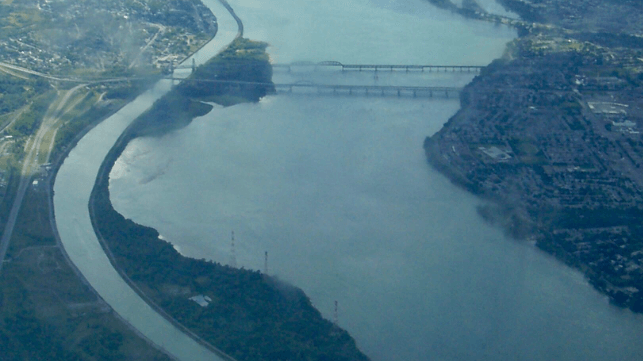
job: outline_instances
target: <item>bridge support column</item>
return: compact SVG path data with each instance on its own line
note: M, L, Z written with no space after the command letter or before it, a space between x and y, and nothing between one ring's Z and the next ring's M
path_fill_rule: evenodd
M401 96L401 92L399 88L397 91L397 96L400 97Z
M415 89L413 92L413 96L414 98L417 97L417 93Z

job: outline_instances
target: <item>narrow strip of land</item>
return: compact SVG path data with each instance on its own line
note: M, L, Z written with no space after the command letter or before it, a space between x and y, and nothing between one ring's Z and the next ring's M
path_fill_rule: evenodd
M62 243L69 257L94 289L117 313L143 335L175 357L182 360L221 360L217 356L198 343L173 325L155 311L121 278L108 259L94 232L87 208L91 192L101 163L118 138L132 121L147 109L158 99L169 90L172 81L162 80L149 90L97 126L78 142L76 148L72 150L58 172L54 187L54 207L56 219L56 227ZM236 20L224 5L214 0L203 1L217 17L219 29L216 38L199 52L209 58L225 48L237 35L239 31Z

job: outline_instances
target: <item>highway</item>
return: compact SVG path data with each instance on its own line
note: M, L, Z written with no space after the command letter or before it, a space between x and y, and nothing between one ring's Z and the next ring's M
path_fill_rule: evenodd
M20 176L19 186L0 240L0 271L1 273L5 257L9 246L13 231L24 197L32 179L33 174L37 171L39 165L39 155L41 146L45 135L52 131L54 127L63 113L63 109L67 104L70 98L82 85L79 85L65 92L56 107L52 104L45 115L40 127L34 136L29 138L25 146L25 151L26 155L23 160Z

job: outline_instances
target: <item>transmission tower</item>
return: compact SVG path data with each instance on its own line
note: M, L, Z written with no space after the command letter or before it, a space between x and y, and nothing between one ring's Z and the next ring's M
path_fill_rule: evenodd
M336 327L338 324L338 302L336 299L334 302L334 317L333 322Z
M236 261L235 242L234 235L234 231L232 231L231 236L231 257L230 266L234 268L238 267L237 266Z
M264 274L268 275L268 253L266 250L265 254L264 267Z

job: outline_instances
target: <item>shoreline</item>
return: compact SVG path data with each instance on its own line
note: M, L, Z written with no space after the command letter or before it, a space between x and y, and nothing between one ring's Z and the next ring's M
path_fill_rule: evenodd
M51 170L46 179L45 189L47 194L48 209L51 227L55 239L56 245L60 250L67 264L72 270L81 283L85 285L93 294L110 308L112 314L119 320L125 324L128 328L154 348L160 351L172 360L180 360L164 348L151 340L130 322L124 318L117 312L113 308L99 293L91 284L85 276L71 259L61 240L56 224L56 220L54 208L54 184L59 171L62 165L69 155L77 145L80 140L97 126L110 117L118 112L134 99L141 94L139 94L120 107L85 126L68 144L65 144L63 149L58 151L55 158L51 163ZM218 19L217 22L217 28L214 34L202 45L192 53L183 58L181 64L198 52L215 38L218 33ZM217 0L223 4L226 0ZM121 271L117 271L122 275Z
M168 343L161 342L150 339L149 331L143 331L140 327L135 325L130 317L124 316L111 303L102 296L101 291L94 286L86 274L82 272L80 267L72 260L75 256L70 255L69 251L64 245L59 227L59 221L60 215L55 216L56 203L53 198L55 185L61 168L65 162L69 159L69 155L76 149L78 145L84 137L106 120L116 116L125 108L131 109L132 105L135 100L131 100L114 113L101 119L97 120L88 126L75 136L74 141L63 150L57 157L57 165L55 171L50 175L48 187L50 212L52 215L52 224L56 237L56 242L59 244L63 254L78 276L82 279L83 283L87 284L97 296L111 308L113 313L126 324L135 332L156 348L163 351L169 357L176 360L181 359L211 359L212 357L204 357L201 351L195 352L190 352L190 357L183 358L176 356L182 352L178 350L189 348L189 343L178 347L172 347L168 348ZM189 61L196 54L221 35L221 18L217 17L217 32L208 42L204 44L195 52L185 58L183 62ZM151 96L153 91L159 91L151 89L158 87L158 82L155 86L140 94L134 99ZM196 342L196 338L188 336L192 340L205 347L203 343ZM211 348L207 348L212 356L216 355ZM216 0L224 8L224 1ZM168 322L176 327L176 324L171 322L166 318L163 318ZM223 51L229 44L223 48L219 49L217 53ZM237 34L235 38L241 35L238 29ZM77 218L73 216L74 222L78 222ZM188 334L181 332L186 336ZM149 303L145 302L146 306Z
M224 360L247 359L269 359L267 355L277 352L282 352L286 358L302 353L315 357L325 354L348 360L368 360L355 346L355 342L349 334L321 316L303 291L296 287L282 282L275 278L255 271L233 268L216 263L180 255L171 243L163 240L155 229L128 221L114 209L109 198L109 174L116 161L131 140L143 135L158 134L188 125L197 114L191 113L183 101L199 102L203 99L220 96L230 96L242 102L256 101L271 90L243 89L237 95L233 90L224 88L200 94L198 86L190 84L185 86L179 86L167 94L149 110L129 125L110 150L101 164L89 202L90 218L98 239L110 262L127 284L160 315ZM226 67L227 60L238 66L242 62L223 51L220 58L214 58L196 71L194 75L207 74L221 66L230 72L219 74L221 78L234 77L245 67L236 70ZM209 325L209 314L213 314L214 320L224 320L232 334L215 346L211 340L221 338L217 327L207 330L200 323L195 325L191 316L196 312L200 320ZM199 293L220 301L225 305L193 310L186 296ZM238 48L251 50L264 49L266 45L242 39L230 45L230 53L235 55ZM212 279L229 278L229 284L202 288L193 285L194 281L206 277ZM255 315L246 321L258 324L246 331L243 317L239 320L226 313L228 308L234 308L236 313ZM249 65L256 70L262 66L271 69L266 56L259 54ZM228 287L235 287L235 293L246 294L243 301L232 299L224 301ZM223 346L230 343L250 344L250 351L240 350ZM271 72L258 70L254 73L242 73L250 77L271 76ZM183 92L192 93L196 91L204 98L185 98ZM184 294L169 294L168 289L191 289ZM290 344L289 351L277 351L286 344ZM175 269L178 274L160 270ZM283 287L293 290L283 294ZM311 327L315 329L314 333L304 330ZM171 119L169 123L162 120L166 118ZM240 327L245 331L235 332Z
M135 122L133 122L121 135L109 152L100 167L98 175L90 197L88 208L93 228L101 246L114 268L126 283L156 312L162 317L217 356L226 361L238 361L203 339L182 324L169 314L160 306L155 302L130 278L119 264L117 260L102 234L97 223L95 212L96 199L99 193L106 192L109 201L109 192L107 188L109 183L109 173L114 163L130 141L136 138L134 134Z
M45 189L47 193L49 218L56 244L67 264L72 270L78 279L99 299L110 308L112 314L132 331L152 347L160 351L169 358L176 361L180 360L173 355L160 345L155 343L112 308L95 289L71 259L64 246L61 240L56 223L53 198L53 190L56 176L62 164L69 154L74 148L79 140L82 138L99 124L112 115L110 114L91 123L75 136L71 142L66 146L64 150L57 155L56 159L52 163L52 170L47 178Z
M462 89L460 110L448 120L440 131L424 140L424 149L427 162L459 187L493 204L479 209L480 215L492 225L498 226L514 239L535 241L537 248L582 274L595 291L606 296L613 305L639 313L643 313L643 296L640 252L641 248L641 182L638 175L641 151L629 133L615 131L610 127L616 120L591 109L591 103L611 97L613 103L632 109L639 105L635 95L640 92L642 83L625 69L623 61L639 47L625 35L622 42L600 47L602 36L567 29L554 24L547 28L536 23L529 31L520 33L503 58L487 66L476 79ZM593 83L603 81L599 73L614 75L614 81L622 81L619 87L598 86ZM637 127L638 113L628 109L623 117ZM614 155L613 148L623 149L623 154ZM575 79L592 79L587 85ZM539 41L550 42L551 46L542 47ZM603 58L604 51L612 56ZM487 150L494 148L496 154Z

